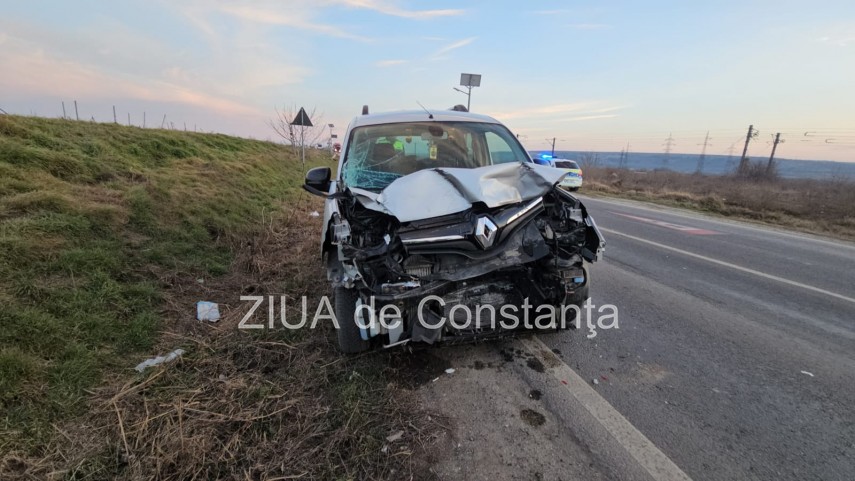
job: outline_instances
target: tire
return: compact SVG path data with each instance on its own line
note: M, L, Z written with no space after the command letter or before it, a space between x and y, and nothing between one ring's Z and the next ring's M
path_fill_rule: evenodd
M370 345L369 341L363 340L360 334L360 330L355 321L354 316L356 309L356 303L359 297L357 291L353 289L347 289L343 287L336 287L334 291L334 312L340 328L336 329L339 350L344 353L349 354L353 354L366 351Z

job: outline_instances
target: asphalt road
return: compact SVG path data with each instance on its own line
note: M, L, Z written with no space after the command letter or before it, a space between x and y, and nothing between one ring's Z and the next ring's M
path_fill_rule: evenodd
M619 329L601 330L591 339L587 329L537 336L623 417L693 480L855 480L855 244L717 219L668 208L612 200L582 198L607 239L606 257L592 268L592 301L597 307L610 303L619 309ZM489 442L489 412L494 405L501 412L511 412L502 393L537 389L544 394L537 408L558 433L546 437L574 452L585 452L585 464L597 477L618 478L629 476L618 465L623 462L588 431L574 411L574 400L547 371L527 369L525 359L499 369L498 374L464 369L479 359L491 366L504 346L443 354L462 371L458 375L484 385L497 384L492 396L466 390L467 383L458 379L450 392L439 381L428 398L464 400L455 407L464 423L472 403L486 410L476 425L464 426L459 437L475 436L471 448ZM513 444L538 429L520 423L519 431L495 441ZM543 474L543 478L585 478L556 468ZM452 462L444 472L468 474L465 461ZM538 462L529 452L524 458L508 461L508 466ZM513 476L522 479L532 471L518 470ZM455 446L468 453L465 439ZM517 379L508 385L509 372Z

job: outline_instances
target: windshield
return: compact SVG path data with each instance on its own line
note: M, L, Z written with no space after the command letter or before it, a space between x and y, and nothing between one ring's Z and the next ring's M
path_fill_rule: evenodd
M473 168L512 162L526 162L529 158L511 133L503 125L488 123L462 122L410 122L367 126L354 129L345 154L343 178L346 185L376 191L381 190L398 178L423 169L440 167Z

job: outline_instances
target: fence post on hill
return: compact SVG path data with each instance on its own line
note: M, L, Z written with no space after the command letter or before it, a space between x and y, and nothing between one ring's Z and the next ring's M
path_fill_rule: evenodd
M79 117L77 101L75 100L74 99L75 116L77 121L79 121Z
M113 108L113 109L114 123L115 124L117 124L117 118L115 105L111 107Z
M62 101L63 119L67 119L66 110L65 106L64 101Z

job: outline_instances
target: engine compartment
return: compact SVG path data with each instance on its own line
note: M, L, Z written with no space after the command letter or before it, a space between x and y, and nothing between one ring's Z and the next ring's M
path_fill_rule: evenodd
M330 220L331 243L336 249L330 251L330 279L333 285L357 289L365 303L372 301L375 310L392 303L403 312L403 333L391 337L382 326L368 337L386 337L386 343L412 340L429 343L501 334L495 325L486 330L473 321L465 328L450 327L423 329L414 310L426 296L437 296L445 300L445 307L427 311L437 319L458 320L448 306L493 306L518 305L528 302L553 305L584 302L587 297L587 273L583 263L596 261L603 247L602 236L580 200L558 187L554 187L541 196L514 204L491 208L483 203L475 203L467 210L433 218L400 222L395 216L366 207L358 196L345 192L336 199L338 211Z

